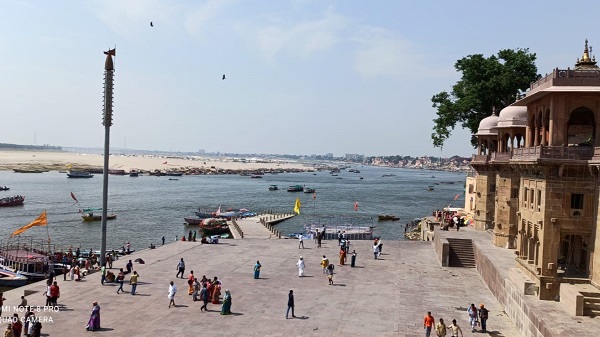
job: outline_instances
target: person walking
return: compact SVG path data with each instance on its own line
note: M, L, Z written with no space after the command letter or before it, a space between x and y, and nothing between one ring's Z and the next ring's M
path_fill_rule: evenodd
M51 287L50 285L50 299L51 305L56 306L57 306L57 301L60 296L60 289L57 283L57 281L54 281L52 285Z
M458 333L460 332L460 337L464 337L463 333L461 329L458 325L455 319L454 320L453 318L452 323L448 328L450 330L451 336L452 337L459 337Z
M474 332L475 332L477 326L478 320L478 311L474 304L472 303L468 309L467 309L469 317L469 323L471 327L471 331Z
M200 291L200 298L203 302L204 303L201 307L201 311L206 310L207 310L207 306L209 297L209 293L207 288L207 284L205 284L211 281L207 281L206 283L202 283L202 287Z
M254 268L254 279L259 279L261 266L260 262L257 260L255 265Z
M15 337L12 325L12 323L8 323L4 335L6 337Z
M304 272L305 264L302 256L300 256L300 257L296 265L297 265L298 269L299 277L303 277L304 276Z
M346 260L346 252L344 248L341 248L339 254L339 263L340 265L344 265Z
M351 267L355 267L356 258L357 254L356 254L355 250L352 251L351 260Z
M321 244L323 237L325 233L322 231L323 232L318 232L317 239L317 247L321 248Z
M426 337L430 337L432 329L435 323L435 320L430 311L425 315L424 319L423 324L425 331L425 335Z
M106 281L106 266L104 263L101 268L101 285L104 285L105 279Z
M130 274L132 272L133 266L132 260L129 260L127 264L126 263L126 268L127 272L124 274Z
M19 318L19 317L17 313L15 313L14 315L13 313L12 324L12 328L14 336L15 337L21 337L21 335L23 327L22 321Z
M106 255L106 263L108 263L108 268L111 269L112 269L113 259L114 254L108 253Z
M327 276L329 283L329 285L333 285L334 284L333 281L333 269L329 270L328 271ZM333 267L333 263L332 265L329 266Z
M487 323L488 315L489 311L484 306L484 304L480 304L479 315L480 322L482 330L482 334L483 333L487 332Z
M223 299L223 303L221 311L221 315L227 315L231 314L231 308L232 300L231 295L229 289L225 290L225 294Z
M177 266L178 273L177 271L176 278L181 274L181 278L185 277L184 276L185 268L185 263L183 258L182 257Z
M90 331L94 331L100 329L100 307L97 302L93 302L93 306L89 321L87 325L86 330Z
M375 243L373 246L373 249L374 259L377 259L379 254L378 253L378 247Z
M134 295L136 294L136 290L138 282L138 278L139 276L137 272L138 271L134 271L130 278L130 284L132 288L131 290L131 294Z
M195 278L194 281L194 288L193 297L193 301L197 301L199 299L200 291L200 284L197 278Z
M119 288L117 289L117 293L118 295L120 291L124 292L123 286L124 280L124 275L123 268L120 268L120 270L118 274L116 279L119 284Z
M304 248L304 246L303 235L301 234L298 235L299 241L299 250L301 246L303 250Z
M165 236L162 236L162 245L166 244L165 243Z
M294 311L295 305L294 301L294 297L293 290L290 290L288 296L288 306L286 314L286 319L288 319L288 317L290 309L291 309L292 313L292 317L294 318L296 317Z
M323 274L326 274L326 271L329 264L329 260L327 259L325 255L323 255L321 263L322 271L323 269Z
M444 322L443 318L440 318L438 323L436 324L435 328L437 337L446 337L447 331L447 327Z
M170 281L170 284L168 292L169 304L169 308L172 306L176 306L175 302L174 301L175 295L177 291L177 288L173 281Z

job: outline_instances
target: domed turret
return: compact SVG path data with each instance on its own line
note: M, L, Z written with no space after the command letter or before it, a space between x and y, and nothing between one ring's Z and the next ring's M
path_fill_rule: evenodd
M511 105L504 108L500 112L497 124L497 128L522 127L526 127L527 123L527 106L515 106Z
M479 125L478 132L474 135L477 136L494 136L498 134L497 129L497 125L499 118L495 113L495 108L492 115L482 119Z

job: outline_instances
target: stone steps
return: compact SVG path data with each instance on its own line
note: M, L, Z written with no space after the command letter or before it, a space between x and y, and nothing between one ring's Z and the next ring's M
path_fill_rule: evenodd
M464 239L448 238L449 246L450 246L449 253L449 267L456 267L475 268L475 261L472 242L470 239Z

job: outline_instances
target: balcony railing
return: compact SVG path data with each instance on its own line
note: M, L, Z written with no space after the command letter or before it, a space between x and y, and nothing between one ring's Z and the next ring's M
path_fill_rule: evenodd
M471 162L471 164L486 164L489 160L490 155L473 155Z
M566 70L562 70L555 68L552 73L547 75L535 82L531 83L529 91L525 94L528 96L540 90L545 89L551 86L600 86L600 70L583 69L577 70L567 68Z
M506 152L504 153L492 153L491 156L490 161L495 162L508 162L511 158L511 154L510 152Z
M594 153L594 148L586 146L574 146L570 147L564 146L537 146L533 147L529 147L517 148L513 150L512 160L529 161L534 161L539 159L554 160L591 160Z

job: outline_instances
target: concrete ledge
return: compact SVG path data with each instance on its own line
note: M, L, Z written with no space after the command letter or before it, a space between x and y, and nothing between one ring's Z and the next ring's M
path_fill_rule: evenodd
M579 316L583 316L584 306L584 296L580 293L575 285L567 284L561 284L560 289L560 301L565 309L570 315Z
M531 281L520 269L516 268L511 268L509 271L509 280L514 283L514 284L521 294L528 295L536 295L537 290L537 286L535 282Z
M448 267L449 265L449 250L450 246L448 240L442 236L440 235L435 235L434 238L434 248L439 261L443 267Z

